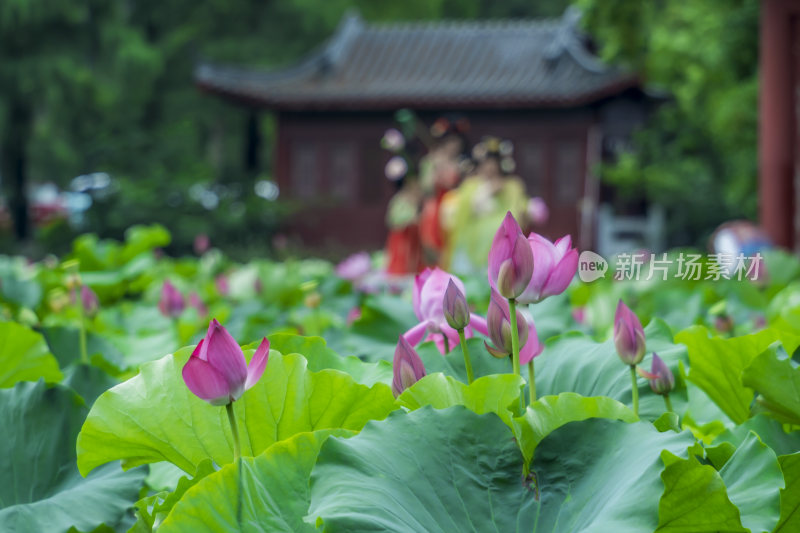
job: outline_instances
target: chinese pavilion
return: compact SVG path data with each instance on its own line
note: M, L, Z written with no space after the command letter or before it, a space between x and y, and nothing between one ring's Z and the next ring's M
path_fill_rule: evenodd
M650 102L637 76L599 62L577 27L579 13L569 9L562 18L535 20L432 22L369 24L353 13L345 16L329 42L297 64L275 72L203 63L196 68L196 84L203 90L255 111L273 111L278 119L273 172L284 198L295 200L303 207L291 226L309 245L336 245L352 248L381 246L385 238L384 211L393 190L382 169L390 156L378 146L384 130L395 125L393 117L395 110L408 107L429 125L443 113L459 112L470 121L469 142L476 142L485 134L513 140L517 174L523 177L530 195L542 196L550 207L550 220L543 232L552 237L570 233L581 246L590 246L595 239L597 207L602 189L592 172L595 165L627 145L632 130L643 121Z

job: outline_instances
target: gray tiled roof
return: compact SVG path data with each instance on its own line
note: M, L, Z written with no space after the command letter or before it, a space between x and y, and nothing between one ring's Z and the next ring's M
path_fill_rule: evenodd
M207 91L253 105L281 109L345 108L354 109L386 109L409 106L418 108L495 107L562 107L586 104L639 85L637 77L601 63L586 50L576 28L579 14L569 9L562 18L540 20L366 24L356 15L347 15L332 38L318 51L295 66L279 71L258 71L235 67L200 64L195 74L197 84Z

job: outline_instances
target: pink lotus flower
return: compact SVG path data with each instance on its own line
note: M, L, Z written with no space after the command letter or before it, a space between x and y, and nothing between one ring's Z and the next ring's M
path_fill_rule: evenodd
M586 322L586 311L585 307L577 307L572 310L572 316L575 321L579 324L584 325Z
M644 332L640 321L636 315L624 304L622 300L619 300L615 315L614 332L614 341L618 355L625 364L632 365L636 365L641 362L644 356L646 348Z
M673 373L658 355L654 352L652 362L651 373L639 372L647 378L654 393L661 395L669 394L674 389L675 383L675 379Z
M217 320L213 319L210 323L206 336L197 346L182 370L182 375L185 383L192 393L213 405L226 405L238 399L260 379L265 369L269 354L270 343L265 337L256 350L248 366L241 348L228 332Z
M195 308L199 316L204 317L208 314L208 309L202 301L196 291L193 291L189 294L188 301L189 306Z
M714 326L719 332L724 333L729 333L733 330L734 326L733 320L730 316L726 315L719 315L714 317Z
M81 285L80 290L80 303L85 314L92 317L97 311L99 307L99 300L95 292L89 287L85 285ZM77 301L75 296L76 290L74 286L70 292L70 299L73 304Z
M161 298L159 299L158 307L162 314L167 317L176 318L182 313L185 307L184 298L180 292L169 280L165 280L162 286Z
M445 344L444 339L446 336L450 349L459 343L458 331L449 325L445 317L444 306L444 298L450 280L462 293L466 293L462 280L438 268L433 269L427 268L415 277L413 300L414 310L419 322L402 336L414 347L423 340L434 340L440 352L445 354ZM488 334L485 319L474 314L470 314L469 323L464 332L467 338L471 337L473 328L484 334Z
M489 336L495 347L485 343L486 348L492 356L499 358L508 357L512 352L510 312L508 301L500 296L497 292L493 290L487 316ZM517 327L520 346L520 365L526 364L542 352L544 347L539 341L535 326L532 318L517 310Z
M210 247L210 240L207 234L202 233L195 236L193 243L193 248L196 255L200 256L204 254Z
M544 200L540 197L534 197L529 200L527 208L527 214L532 223L537 226L541 226L547 223L549 216L549 209Z
M421 359L414 349L404 337L400 335L393 360L393 369L392 392L396 398L405 390L427 374Z
M362 251L351 255L338 264L335 269L336 275L346 280L353 282L358 281L368 274L372 270L371 259L369 253Z
M362 309L358 306L354 306L356 307L351 308L347 315L346 319L346 323L349 327L356 321L360 319L362 315Z
M219 274L215 279L215 287L218 293L222 296L227 296L230 291L230 286L227 277L223 274Z
M567 235L553 243L544 237L536 233L531 233L528 240L532 253L534 266L531 279L525 290L517 299L521 304L537 303L550 296L561 294L569 285L577 270L579 257L577 249L571 247L571 237Z
M515 299L523 293L531 281L534 267L532 250L512 214L508 212L496 234L493 240L488 259L488 276L490 285L504 297Z

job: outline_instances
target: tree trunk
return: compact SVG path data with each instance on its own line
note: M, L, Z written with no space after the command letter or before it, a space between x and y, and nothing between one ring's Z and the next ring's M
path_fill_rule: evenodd
M245 144L245 170L249 176L256 176L260 170L260 162L261 134L260 130L259 117L255 111L249 113L246 119Z
M26 102L12 98L8 106L6 126L3 133L0 149L1 176L9 195L9 206L15 234L18 241L24 241L29 239L31 233L26 185L27 177L27 148L31 127L32 114Z

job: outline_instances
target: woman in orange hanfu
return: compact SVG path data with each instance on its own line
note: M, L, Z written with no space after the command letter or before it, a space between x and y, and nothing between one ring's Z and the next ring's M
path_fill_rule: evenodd
M386 274L393 276L400 276L419 273L423 268L419 229L419 212L421 200L421 194L419 185L416 179L408 174L408 163L402 155L396 155L388 161L385 169L386 177L396 184L397 191L391 199L387 209L386 222L389 229L389 233L386 244Z

